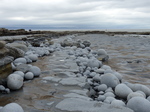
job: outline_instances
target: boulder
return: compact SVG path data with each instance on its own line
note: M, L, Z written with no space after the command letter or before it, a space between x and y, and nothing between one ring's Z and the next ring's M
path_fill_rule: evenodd
M28 58L34 62L36 62L38 60L38 56L35 54L31 54L27 56Z
M34 74L31 72L27 72L24 77L26 78L24 79L31 80L34 78Z
M129 94L133 92L129 87L124 84L118 84L115 88L115 93L118 97L126 99Z
M41 72L41 69L39 67L35 66L31 66L29 69L29 72L32 72L36 78L37 77L40 76Z
M108 86L106 87L110 87L114 88L119 84L119 80L118 79L115 75L108 73L106 75L105 73L102 77L101 75L101 84L106 84Z
M20 105L16 103L10 103L6 105L1 109L0 108L0 112L24 112L24 111Z
M113 100L111 103L112 106L116 107L125 106L125 103L121 100Z
M21 64L16 66L16 70L21 71L25 73L29 70L30 66L29 68L29 65L25 64Z
M143 94L136 92L132 92L127 96L127 100L128 102L131 98L136 97L143 97L144 98Z
M110 58L109 57L107 53L104 49L99 49L97 52L97 59L101 61L106 61Z
M24 74L25 76L24 72L20 71L15 71L14 74L17 74L23 77L24 79Z
M134 97L130 99L127 104L127 107L133 110L135 111L133 112L150 112L150 102L146 99L142 97Z
M94 68L97 67L98 68L102 66L102 65L101 61L96 60L98 59L93 58L91 59L89 59L88 63L88 67Z
M9 89L16 90L20 89L23 85L23 77L17 74L10 74L7 78L7 85Z
M28 61L24 58L18 58L14 60L14 64L16 65L21 64L26 64L27 62Z

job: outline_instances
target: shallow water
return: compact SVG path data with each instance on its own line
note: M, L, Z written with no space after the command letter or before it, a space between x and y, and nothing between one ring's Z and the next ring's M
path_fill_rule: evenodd
M127 81L135 83L140 83L146 85L150 87L150 42L149 38L143 37L124 36L124 37L117 35L119 36L111 36L96 34L90 34L88 35L82 35L75 37L75 39L90 40L91 44L91 48L96 50L99 49L105 49L108 53L110 57L108 62L103 63L110 66L111 66L113 70L115 70L123 74L124 80L122 81ZM7 104L11 102L15 102L21 105L25 111L26 112L58 112L60 111L55 109L55 105L61 100L63 99L63 95L69 91L71 89L82 89L76 86L65 86L51 82L46 82L42 81L42 77L49 76L56 76L60 77L61 74L57 74L52 71L53 70L51 69L64 67L64 61L60 61L58 60L63 60L64 57L58 57L57 59L57 54L53 55L42 57L36 62L31 64L41 67L42 72L41 76L30 81L25 81L24 86L21 90L17 91L14 91L7 95L7 94L0 95L0 105L2 106ZM59 38L61 39L56 39L53 41L60 41L64 38ZM61 76L62 77L64 78L66 76Z

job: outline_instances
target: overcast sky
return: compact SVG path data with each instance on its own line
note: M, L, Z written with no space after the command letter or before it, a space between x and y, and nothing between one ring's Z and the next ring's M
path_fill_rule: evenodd
M129 28L138 29L150 29L150 0L0 0L0 27L3 26L7 26L28 25L47 25L55 27L63 26L61 27L67 26L68 28L71 27L92 28L103 29L115 29L119 28L124 29L131 29Z

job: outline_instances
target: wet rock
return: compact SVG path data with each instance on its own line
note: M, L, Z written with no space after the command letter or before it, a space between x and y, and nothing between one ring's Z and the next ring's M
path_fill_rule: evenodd
M129 94L133 92L129 87L124 84L118 84L115 88L115 94L121 98L122 98L126 99Z
M131 98L136 97L143 97L144 98L143 94L137 92L133 92L131 93L127 96L127 100L128 102Z
M125 103L121 100L113 100L111 103L112 106L116 107L125 106Z
M24 78L28 80L32 80L34 78L34 74L31 72L27 72L24 76Z
M98 54L97 58L98 60L102 61L106 61L110 58L109 57L107 53L104 49L99 49L97 52L97 56Z
M102 66L102 63L96 59L90 59L88 62L88 67L94 68L95 67L99 68L100 67Z
M25 73L30 70L28 69L30 68L27 64L21 64L16 66L16 70L21 71Z
M7 85L9 89L16 90L20 89L23 85L23 77L17 74L10 74L7 78Z
M0 108L0 112L24 112L24 111L20 105L16 103L12 103L5 105L1 110Z
M26 64L27 62L28 61L24 58L18 58L16 59L15 59L13 63L16 65L21 64Z
M31 54L27 56L31 61L32 59L32 62L36 62L38 60L38 56L35 54Z
M23 77L24 79L24 74L25 76L24 72L20 71L15 71L14 74L17 74Z
M101 84L105 84L109 87L115 88L119 83L119 81L117 77L114 75L109 73L107 74L103 74L105 75L101 76Z
M0 41L0 49L4 48L6 43L5 41Z
M35 77L39 77L41 73L41 69L39 67L35 66L32 66L28 69L30 70L28 71L33 73Z
M28 49L27 46L24 44L19 43L15 42L13 43L8 43L7 46L20 49L24 51L25 53Z
M135 111L133 112L150 112L150 102L144 98L140 97L134 97L130 99L127 104L127 107L132 109L133 110Z
M75 112L75 111L78 112L76 111L87 112L134 112L130 109L125 107L121 107L117 108L112 106L108 104L106 104L99 102L100 103L93 101L89 101L84 99L74 98L68 98L66 99L65 99L57 104L56 107L56 108L64 111Z
M82 44L86 47L89 47L91 44L87 39L85 42L84 40Z

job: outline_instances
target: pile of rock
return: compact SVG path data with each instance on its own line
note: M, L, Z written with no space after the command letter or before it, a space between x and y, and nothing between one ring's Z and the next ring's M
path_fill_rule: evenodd
M87 77L87 81L85 87L86 88L89 90L87 94L90 97L94 100L100 102L106 103L111 105L114 107L118 107L122 106L127 107L135 111L136 112L150 112L150 90L147 86L140 84L132 84L128 82L122 82L122 78L123 76L119 73L113 70L112 70L110 66L104 65L103 66L102 61L106 61L108 60L108 56L106 51L103 49L99 49L98 51L94 51L92 50L88 47L78 48L72 44L71 47L72 50L69 51L68 54L75 59L77 64L79 67L79 73L77 73L77 76L80 77L84 76Z

